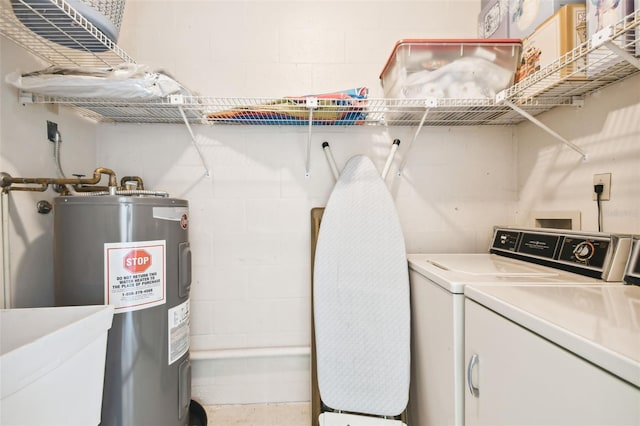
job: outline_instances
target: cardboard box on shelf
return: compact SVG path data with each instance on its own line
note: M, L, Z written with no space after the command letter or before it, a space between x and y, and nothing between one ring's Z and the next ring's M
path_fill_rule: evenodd
M586 41L586 5L574 4L564 6L544 22L527 38L523 40L523 52L515 79L516 82L521 81L526 77L556 61L564 55ZM550 78L549 82L552 86L558 81L564 79L576 80L585 78L586 57L567 64Z
M585 0L509 0L509 15L508 38L525 38L530 36L536 29L540 25L564 6L570 4L578 4L585 5Z
M508 38L509 13L508 12L509 0L493 0L486 3L482 9L478 17L478 37L482 39L493 38Z
M481 2L481 11L478 16L478 38L507 38L522 39L531 35L537 27L561 8L568 4L580 4L585 5L585 0L486 0Z

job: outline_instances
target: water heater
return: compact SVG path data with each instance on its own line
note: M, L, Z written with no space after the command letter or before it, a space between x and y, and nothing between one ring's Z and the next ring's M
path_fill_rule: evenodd
M188 238L188 201L152 196L75 196L59 196L54 202L55 288L57 306L108 304L115 306L113 325L108 335L105 378L102 409L102 426L185 426L189 424L189 409L191 393L191 370L189 356L189 295L191 279L191 256Z

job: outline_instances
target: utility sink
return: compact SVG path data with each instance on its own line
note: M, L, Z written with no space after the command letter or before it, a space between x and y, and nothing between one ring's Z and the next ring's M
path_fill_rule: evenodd
M85 426L99 425L100 419L105 364L107 333L111 326L114 312L112 305L14 309L0 310L0 425Z

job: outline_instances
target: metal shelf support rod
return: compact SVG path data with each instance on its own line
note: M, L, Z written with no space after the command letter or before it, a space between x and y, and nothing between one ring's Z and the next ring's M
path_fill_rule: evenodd
M310 173L310 151L312 134L313 122L313 110L318 106L317 99L318 98L310 97L306 99L306 105L309 109L308 132L307 144L306 149L305 172L305 177L309 177Z
M395 139L392 144L391 149L386 161L383 171L381 175L383 181L385 180L387 176L397 151L399 147L400 141L399 139Z
M592 46L596 48L603 45L615 54L640 70L640 59L636 58L628 51L621 47L612 40L617 37L616 30L612 24L595 33L592 37ZM628 16L624 20L628 22ZM636 24L632 26L637 26L637 22Z
M199 156L202 164L205 170L205 177L211 177L210 171L207 166L203 155L197 143L195 135L192 129L184 111L181 105L178 105L178 109L181 115L191 137L191 142Z
M403 159L397 173L398 177L401 175L408 160L408 155L412 146L414 142L417 138L425 122L431 108L437 106L437 98L429 98L425 100L425 104L426 108L419 124L403 156Z
M337 181L339 177L339 172L329 144L326 140L325 142L321 143L331 170L332 174L333 175L335 180Z
M588 160L588 154L584 152L581 148L570 141L566 139L543 123L519 107L510 102L505 100L504 104L508 106L522 116L546 132L566 145L570 148L579 153L582 157L584 161Z
M640 60L624 49L610 40L603 43L607 48L617 55L625 60L632 65L639 69L640 69Z
M9 200L10 200L9 193L4 191L0 193L0 200L2 235L1 241L2 247L2 257L1 261L3 266L2 282L3 300L2 309L8 309L12 307L11 270L10 259L10 241L9 237L10 229Z

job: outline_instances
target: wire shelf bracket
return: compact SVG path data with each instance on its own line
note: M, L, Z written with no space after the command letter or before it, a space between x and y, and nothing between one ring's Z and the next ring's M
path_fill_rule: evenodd
M618 35L613 24L593 34L589 41L593 50L603 46L610 50L611 52L627 62L631 65L640 70L640 59L636 58L626 49L618 45L614 40ZM507 99L507 90L504 90L496 95L496 104L504 104L537 126L581 155L584 161L588 161L588 154L575 144L568 140L524 110ZM573 96L571 102L572 105L580 107L584 105L584 98L579 96ZM635 20L632 26L638 26Z
M305 104L309 110L308 129L308 135L306 147L305 168L305 177L310 177L310 156L311 144L313 125L313 112L318 106L318 102L317 98L313 97L307 97Z
M385 181L389 171L394 159L400 144L400 140L399 139L395 139L392 144L390 151L386 160L385 165L381 174L382 180Z
M408 146L403 155L403 159L397 172L397 175L400 177L408 159L408 155L414 143L421 131L428 116L431 109L438 106L438 98L426 98L424 104L425 110L420 121Z
M593 47L605 46L607 48L615 54L640 70L640 60L634 56L627 50L617 44L613 41L615 34L613 25L611 25L595 33L592 37L592 43Z
M582 150L579 146L568 140L533 116L516 105L510 102L511 101L504 100L503 103L547 133L581 155L584 162L588 160L588 153Z
M337 167L334 156L333 155L329 143L326 141L322 143L322 147L324 152L331 171L333 176L336 181L339 179L340 173ZM392 143L391 147L384 166L381 176L382 180L385 181L398 149L400 143L400 139L395 139Z
M194 133L187 117L185 113L183 108L184 100L182 95L171 95L169 98L171 104L177 105L178 110L180 113L190 135L192 144L194 147L198 155L205 170L205 176L210 178L211 174L207 165L204 157L199 147Z
M322 147L325 154L326 158L335 181L337 181L339 177L340 173L337 167L334 156L333 156L329 143L326 141L322 143Z

